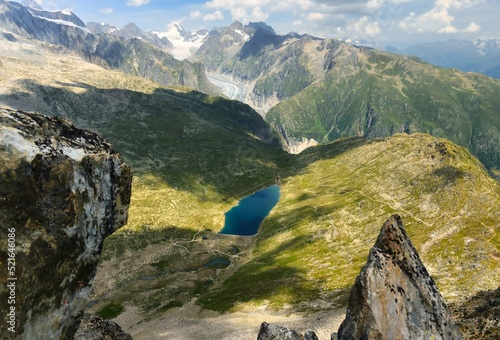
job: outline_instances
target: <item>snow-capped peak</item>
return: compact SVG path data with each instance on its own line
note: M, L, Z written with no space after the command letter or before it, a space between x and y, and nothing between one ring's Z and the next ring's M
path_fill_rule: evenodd
M172 42L176 41L177 40L184 40L185 36L187 35L185 30L182 26L181 24L176 22L171 25L166 32L163 32L156 34L161 38L165 37Z
M165 37L173 44L173 48L170 51L175 58L180 60L185 59L195 52L202 44L205 38L208 33L207 31L191 32L187 32L179 22L175 22L170 25L169 29L165 32L154 32L160 39Z

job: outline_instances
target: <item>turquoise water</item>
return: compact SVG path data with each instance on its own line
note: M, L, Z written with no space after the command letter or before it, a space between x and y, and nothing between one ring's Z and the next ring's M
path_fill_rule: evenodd
M237 205L225 213L225 224L223 228L219 233L222 234L226 234L244 236L249 236L256 235L261 224L278 202L281 195L279 185L272 185L240 200Z

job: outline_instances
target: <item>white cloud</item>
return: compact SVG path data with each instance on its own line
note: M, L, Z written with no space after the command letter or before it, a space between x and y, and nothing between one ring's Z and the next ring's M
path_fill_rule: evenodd
M246 11L245 8L241 7L240 7L231 8L231 11L232 18L234 20L243 21L243 22L247 21L246 19L248 16Z
M224 19L224 16L222 12L217 10L217 11L214 12L206 15L202 18L206 21L215 21Z
M200 11L192 11L190 14L190 18L195 19L201 17L202 15Z
M194 19L199 18L206 14L205 19L216 20L223 15L225 19L237 20L244 23L251 21L264 21L274 27L282 35L293 29L299 32L328 37L350 37L357 40L380 41L406 43L409 34L420 33L418 39L424 39L432 34L453 34L481 32L491 34L498 31L495 26L482 20L482 14L487 12L488 5L499 0L341 0L205 0L204 6L205 10L196 11L190 16ZM413 34L412 40L417 39Z
M243 22L254 21L263 21L269 18L269 10L270 12L273 2L270 0L247 0L243 1L233 0L213 0L205 3L205 7L212 9L216 9L222 11L229 11L231 14L233 20L238 20Z
M258 6L253 8L251 16L249 21L255 21L259 22L260 21L264 21L268 19L269 17L269 15L263 12L261 8L261 7Z
M363 33L362 35L370 37L373 37L380 34L382 32L379 23L376 21L372 21L368 16L364 16L357 22L353 25L354 31L355 32L359 32Z
M425 32L434 32L442 30L447 30L449 33L451 30L451 24L455 18L450 15L447 8L440 7L435 7L427 12L420 15L417 15L413 12L402 21L400 22L399 27L404 30L410 32L418 33Z
M447 26L442 28L441 28L436 31L439 33L457 33L457 29L454 27L450 25Z
M307 17L309 21L310 20L317 21L323 20L328 17L327 16L327 15L323 13L313 12L311 13L309 13Z
M463 31L463 32L470 33L475 33L481 30L481 26L475 23L476 22L471 22Z
M434 32L441 33L475 32L480 31L480 26L472 22L465 29L459 29L452 24L455 19L453 13L457 13L463 9L483 3L485 0L436 0L432 9L422 14L417 15L413 12L409 14L406 18L399 23L399 27L405 31L412 33Z
M101 8L100 10L99 8L99 13L104 14L113 14L113 8Z
M270 1L272 0L248 0L241 2L243 1L235 0L213 0L206 3L205 6L209 8L214 8L218 9L225 8L231 8L238 7L249 8L265 6L272 2Z
M128 0L126 4L127 6L131 6L138 7L149 3L151 1L149 0Z

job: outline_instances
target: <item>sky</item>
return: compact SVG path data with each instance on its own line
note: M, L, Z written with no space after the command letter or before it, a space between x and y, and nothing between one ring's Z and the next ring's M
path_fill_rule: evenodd
M278 34L285 34L290 32L305 33L320 37L367 42L373 42L380 46L389 45L401 48L415 43L439 41L444 41L452 39L465 40L500 38L500 25L498 19L500 12L500 0L210 0L89 0L85 1L67 0L35 0L42 8L50 10L62 9L71 10L85 22L104 22L121 28L132 21L143 30L165 31L176 21L189 31L226 26L237 20L245 24L251 21L262 21L273 27Z

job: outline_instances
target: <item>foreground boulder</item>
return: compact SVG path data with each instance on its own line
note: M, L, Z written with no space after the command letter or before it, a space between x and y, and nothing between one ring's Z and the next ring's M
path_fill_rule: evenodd
M338 339L462 339L461 334L434 282L425 268L403 227L401 220L398 215L394 215L384 223L379 236L369 255L367 263L363 268L356 280L351 292L346 318L341 325L338 332Z
M318 340L318 339L314 331L310 330L307 330L304 335L302 335L295 331L279 325L269 324L264 321L261 325L257 340Z
M495 290L487 291L483 291L462 301L456 301L450 305L450 310L454 316L461 331L465 339L472 339L495 340L500 339L500 287Z
M0 226L3 235L0 239L0 260L2 267L0 278L0 301L6 307L7 321L0 323L0 334L27 339L65 339L73 337L79 325L95 273L104 238L126 223L128 206L130 201L131 173L129 168L107 143L95 134L77 129L65 120L17 111L0 109Z
M97 315L89 315L84 317L76 334L73 340L133 340L132 336L124 331L118 324L112 321L104 319Z

